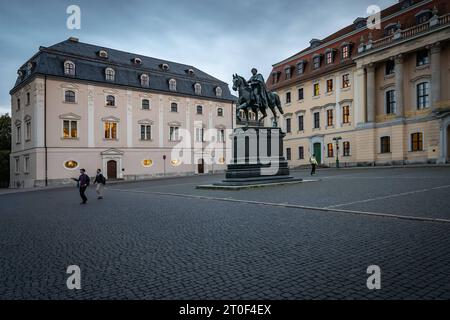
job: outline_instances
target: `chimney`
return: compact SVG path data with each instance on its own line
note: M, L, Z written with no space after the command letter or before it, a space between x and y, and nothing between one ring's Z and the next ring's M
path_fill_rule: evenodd
M79 41L79 39L75 37L70 37L68 40L72 42L74 42L78 43Z

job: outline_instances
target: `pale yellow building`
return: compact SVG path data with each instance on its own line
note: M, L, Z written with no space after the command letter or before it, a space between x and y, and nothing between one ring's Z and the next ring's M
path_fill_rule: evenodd
M342 165L372 165L426 163L446 163L450 158L450 1L399 1L398 3L382 11L380 25L375 29L368 27L366 18L357 18L353 24L322 40L313 39L309 48L275 65L266 85L281 96L285 112L282 126L287 133L285 141L286 153L291 167L309 164L310 154L315 154L321 164L335 166L337 154ZM335 138L339 138L337 150Z

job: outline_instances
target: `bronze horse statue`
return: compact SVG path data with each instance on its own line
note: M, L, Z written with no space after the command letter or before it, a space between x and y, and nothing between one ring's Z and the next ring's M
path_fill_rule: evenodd
M242 121L239 114L239 110L243 110L245 114L247 123L248 125L249 119L249 108L256 114L260 111L262 113L263 117L259 119L260 124L267 116L266 108L269 107L273 114L276 122L277 116L276 108L279 110L280 114L284 114L281 105L280 97L276 93L272 92L268 92L268 106L259 106L259 107L255 105L256 100L253 95L252 90L250 86L246 80L241 76L234 74L233 77L233 90L238 91L239 95L236 111L236 116L239 121Z

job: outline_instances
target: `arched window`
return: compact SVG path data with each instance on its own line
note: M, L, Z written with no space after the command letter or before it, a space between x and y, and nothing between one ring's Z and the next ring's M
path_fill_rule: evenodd
M141 86L146 87L150 86L149 85L149 76L146 74L142 74L141 77Z
M175 79L170 79L169 82L169 90L171 91L175 91L177 90L177 86L176 81Z
M106 98L106 106L115 106L115 97L112 95L108 95Z
M66 61L64 64L64 71L65 75L74 76L75 76L75 65L74 63L70 61Z
M115 81L115 71L111 68L106 68L105 73L105 77L107 81Z
M223 108L218 108L217 110L217 114L219 117L223 117Z
M222 95L222 88L220 87L216 87L215 94L216 92L216 97L221 97Z
M178 107L177 103L171 103L171 112L178 112Z
M142 109L145 110L149 110L150 108L150 101L147 99L143 99L142 102Z
M200 83L196 83L194 86L195 94L200 95L201 95L202 91L202 88Z
M67 90L66 92L65 90L65 102L71 103L75 103L76 102L75 97L75 92L71 90Z
M203 107L200 105L198 105L197 108L197 114L199 115L203 114Z

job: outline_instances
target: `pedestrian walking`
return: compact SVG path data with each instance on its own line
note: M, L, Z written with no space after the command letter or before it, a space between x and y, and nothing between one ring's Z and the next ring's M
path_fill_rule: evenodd
M311 169L311 176L315 174L316 174L316 168L318 164L317 160L315 156L315 154L313 154L310 159Z
M106 183L106 179L102 173L101 169L98 169L94 183L96 186L97 199L103 199L103 190Z
M82 199L81 205L82 204L86 204L86 203L88 199L86 195L85 194L87 188L90 184L90 177L86 174L86 170L84 169L80 169L80 175L78 179L72 179L78 182L78 184L80 196Z

